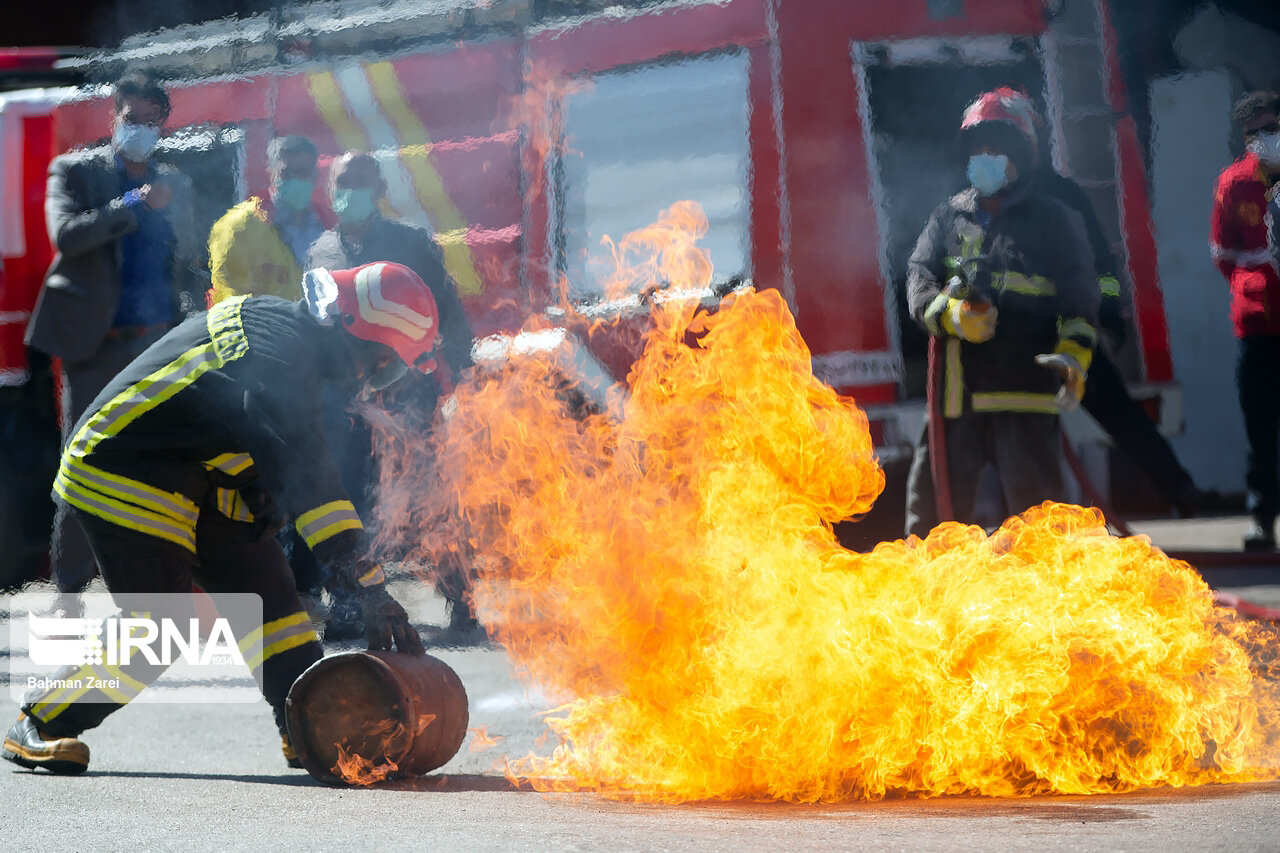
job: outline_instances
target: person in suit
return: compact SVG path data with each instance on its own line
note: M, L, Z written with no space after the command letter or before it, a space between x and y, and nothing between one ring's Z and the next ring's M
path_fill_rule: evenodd
M62 438L65 447L69 431L114 375L187 314L197 313L203 301L194 264L200 245L194 228L190 181L174 168L154 161L153 155L171 108L165 89L150 75L132 72L116 82L110 149L68 153L55 158L50 166L46 194L47 229L56 251L26 330L26 344L60 360ZM55 611L78 616L79 594L92 578L96 567L86 537L63 505L55 512L50 569L61 594Z

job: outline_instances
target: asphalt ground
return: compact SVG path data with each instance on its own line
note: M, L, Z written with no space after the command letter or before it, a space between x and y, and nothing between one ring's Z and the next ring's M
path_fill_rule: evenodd
M468 692L471 731L454 760L430 775L366 789L329 788L285 766L266 703L217 705L133 704L84 736L93 753L90 771L79 777L59 777L0 764L0 849L31 850L358 850L387 849L560 851L565 850L1058 850L1209 851L1280 850L1280 783L1149 790L1120 795L1003 800L984 798L901 798L872 803L806 806L743 802L658 805L621 802L590 794L546 795L513 786L499 771L505 758L527 755L545 732L540 712L549 704L514 678L504 651L489 645L429 649L458 673ZM1168 549L1215 553L1237 549L1247 521L1236 517L1193 521L1158 520L1132 523L1135 532ZM444 606L429 590L400 581L396 591L422 626L444 624ZM1252 584L1225 589L1263 606L1280 607L1280 585L1263 565L1253 565ZM15 719L17 706L6 688L0 696L0 722ZM479 730L497 743L473 752Z

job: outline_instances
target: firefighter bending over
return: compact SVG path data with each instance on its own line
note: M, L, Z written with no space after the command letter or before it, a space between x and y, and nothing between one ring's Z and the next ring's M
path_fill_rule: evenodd
M933 338L930 376L934 405L916 449L908 480L907 533L923 536L948 513L956 521L974 523L974 505L981 472L989 463L999 476L1008 509L1016 514L1045 500L1064 500L1059 412L1079 405L1096 338L1098 295L1091 252L1079 214L1037 191L1032 178L1036 134L1033 107L1024 93L1005 88L981 95L963 114L959 139L966 152L970 185L934 210L908 262L908 301L912 315ZM937 496L947 490L951 497L950 514ZM935 491L934 474L948 483Z
M85 412L64 452L54 489L85 527L105 581L118 603L137 593L190 593L193 582L211 593L257 593L262 598L261 658L248 661L281 731L286 760L297 766L285 729L285 698L296 677L322 656L320 643L298 598L287 560L275 536L286 514L293 518L308 546L362 605L369 648L423 654L422 644L404 609L387 593L384 571L367 553L368 539L325 445L320 424L321 388L334 385L350 393L386 387L412 367L429 374L438 340L438 317L433 297L420 278L402 265L378 262L347 270L313 270L303 277L303 299L293 303L272 296L232 298L181 324L124 369ZM121 686L103 695L82 695L57 687L27 694L20 717L5 737L3 755L20 765L73 774L86 770L90 751L77 737L133 698L165 669L136 656L130 665L69 667L51 680L54 684L101 679Z

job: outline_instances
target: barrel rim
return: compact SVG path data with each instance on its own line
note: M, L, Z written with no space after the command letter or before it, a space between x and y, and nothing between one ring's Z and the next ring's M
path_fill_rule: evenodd
M334 772L332 767L323 765L318 759L310 741L302 736L305 731L301 718L301 707L306 691L311 689L319 674L334 667L358 662L369 668L393 693L403 694L403 686L399 675L387 661L367 650L350 650L323 657L312 664L295 680L286 697L286 726L289 732L290 744L303 767L315 778L330 785L349 787L350 783ZM399 765L412 750L417 719L416 709L410 703L397 703L398 719L408 734L401 754L391 759Z

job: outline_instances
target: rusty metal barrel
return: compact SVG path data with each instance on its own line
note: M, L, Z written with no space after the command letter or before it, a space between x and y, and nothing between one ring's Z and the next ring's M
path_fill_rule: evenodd
M286 703L286 718L291 744L304 768L319 781L336 785L352 784L351 774L344 771L356 755L366 766L379 767L394 765L396 775L419 775L443 766L456 754L464 738L469 720L467 695L459 677L447 664L429 655L418 657L393 652L360 651L327 656L309 667L291 687Z

